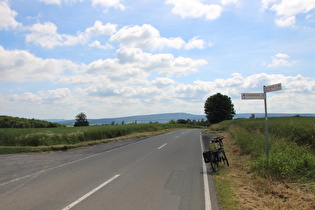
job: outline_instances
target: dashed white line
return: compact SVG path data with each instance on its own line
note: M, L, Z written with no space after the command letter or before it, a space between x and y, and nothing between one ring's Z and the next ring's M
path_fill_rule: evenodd
M157 149L160 149L167 145L167 143L164 144Z
M63 210L68 210L72 208L76 205L84 200L102 188L106 185L108 184L120 176L120 174L118 174L114 176L102 184L95 188L91 191L86 194L74 202L62 209Z

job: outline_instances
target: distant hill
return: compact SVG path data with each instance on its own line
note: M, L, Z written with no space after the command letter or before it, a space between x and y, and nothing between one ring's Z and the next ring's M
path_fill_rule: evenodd
M153 122L166 123L172 120L184 119L187 120L187 119L194 120L198 121L203 119L206 120L206 116L204 115L197 115L185 113L166 113L162 114L159 114L143 115L123 117L113 118L90 119L86 119L89 121L90 125L97 124L110 124L113 122L116 124L122 124L123 121L126 124L134 122L141 123L148 123ZM254 114L256 118L261 118L265 117L265 113L242 113L240 114L236 114L233 119L242 118L250 118L251 115ZM290 114L274 113L270 113L269 112L268 117L286 117L299 115L302 116L306 116L315 117L315 114ZM75 120L62 120L58 121L58 120L51 119L46 121L57 122L61 124L68 125L74 124Z
M206 120L206 116L204 115L198 115L183 113L167 113L163 114L159 114L145 115L132 116L115 118L111 118L93 119L87 119L91 125L94 124L110 124L115 121L115 124L122 124L123 121L126 124L134 122L141 123L148 123L153 122L166 123L172 120L184 119L186 120L188 119L197 121L202 119ZM65 120L57 122L59 123L67 125L72 124L76 121L74 120Z

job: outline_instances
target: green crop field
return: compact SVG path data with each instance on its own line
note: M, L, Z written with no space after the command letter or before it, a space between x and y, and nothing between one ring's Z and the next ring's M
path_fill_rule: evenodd
M81 127L70 127L48 128L26 128L22 129L18 128L4 128L0 129L0 154L8 153L32 151L29 147L50 146L59 145L63 145L65 146L60 148L70 148L74 144L82 142L86 142L98 140L101 140L118 137L134 133L148 132L153 131L165 130L167 128L177 128L194 126L195 125L167 124L152 123L148 124L138 124L116 125L91 126Z
M315 178L315 117L281 117L277 118L268 118L269 142L270 147L269 152L269 158L267 162L265 151L265 118L249 119L238 119L229 121L225 121L215 126L215 130L227 130L230 135L235 141L240 148L243 155L250 155L252 158L252 170L265 177L272 177L278 179L283 179L295 181L309 181L314 182Z

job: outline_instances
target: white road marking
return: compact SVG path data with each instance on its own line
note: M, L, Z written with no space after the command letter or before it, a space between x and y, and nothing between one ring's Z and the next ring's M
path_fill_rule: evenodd
M203 175L204 185L205 204L205 210L212 210L212 208L210 196L209 183L208 184L207 170L205 162L204 161L202 156ZM200 135L201 150L203 153L203 149L202 138L201 133Z
M180 137L178 136L176 136L175 139Z
M76 205L84 200L102 188L106 185L108 184L120 176L120 174L118 174L114 176L102 184L95 188L91 191L80 198L66 207L61 210L68 210L72 208Z
M157 149L160 149L167 145L167 143L164 144Z

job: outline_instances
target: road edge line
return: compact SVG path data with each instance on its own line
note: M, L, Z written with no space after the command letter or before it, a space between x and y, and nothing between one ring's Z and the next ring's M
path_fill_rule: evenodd
M207 170L206 165L203 159L203 157L200 158L202 158L203 174L204 188L205 204L205 210L212 210L211 198L210 197L209 183L207 174ZM200 132L200 141L201 149L202 153L204 151L202 141L202 136Z

